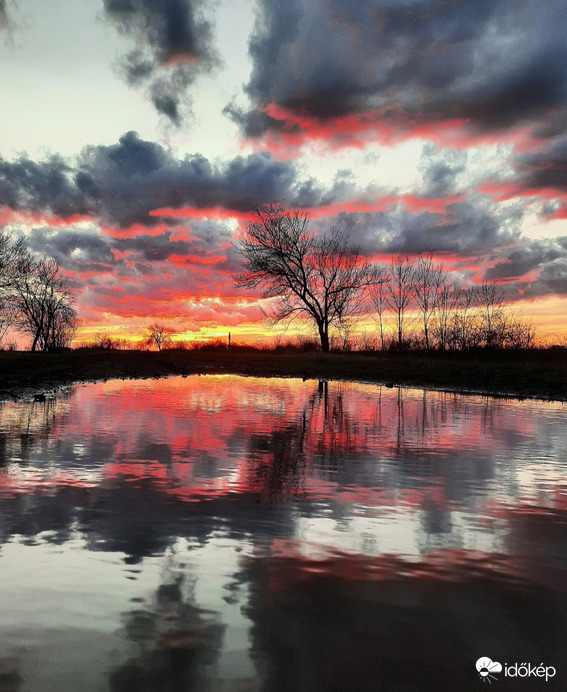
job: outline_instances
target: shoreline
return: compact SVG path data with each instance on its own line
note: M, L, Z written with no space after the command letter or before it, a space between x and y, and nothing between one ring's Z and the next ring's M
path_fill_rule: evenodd
M232 350L191 351L173 350L159 352L98 350L90 349L54 353L0 352L0 402L33 400L53 396L62 389L77 384L115 379L137 379L189 375L206 375L229 374L259 377L282 377L321 380L348 381L381 384L387 387L407 387L473 395L553 401L567 401L567 349L489 352L387 352L367 353L275 352L236 348Z

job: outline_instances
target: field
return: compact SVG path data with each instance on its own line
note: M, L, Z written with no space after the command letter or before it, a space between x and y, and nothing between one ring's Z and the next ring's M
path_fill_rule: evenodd
M253 376L370 381L392 386L414 386L452 391L559 400L567 400L567 349L534 349L522 351L434 352L385 352L359 353L283 352L235 348L210 350L168 350L160 352L85 349L56 353L0 352L0 400L29 399L77 382L124 378L140 378L198 374L237 374Z

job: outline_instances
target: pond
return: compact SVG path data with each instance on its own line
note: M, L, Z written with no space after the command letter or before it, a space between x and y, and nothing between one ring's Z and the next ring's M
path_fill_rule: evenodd
M564 404L499 399L351 383L210 376L81 384L45 402L3 404L0 408L0 690L135 690L294 690L477 690L483 682L494 682L506 689L567 689L567 409ZM484 656L493 664L475 665Z

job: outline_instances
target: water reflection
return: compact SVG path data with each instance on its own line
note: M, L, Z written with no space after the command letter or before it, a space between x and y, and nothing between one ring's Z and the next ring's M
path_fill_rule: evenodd
M146 381L115 382L77 387L55 401L3 405L0 409L0 623L0 684L9 689L107 689L385 690L472 689L479 683L473 664L480 655L553 665L567 675L567 654L563 634L567 620L567 498L564 406L354 384L225 377L193 377ZM564 677L545 684L547 689L564 689Z

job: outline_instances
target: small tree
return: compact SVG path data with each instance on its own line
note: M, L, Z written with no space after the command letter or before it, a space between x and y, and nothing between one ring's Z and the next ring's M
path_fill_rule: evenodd
M370 289L370 295L377 313L380 339L380 344L381 350L385 350L384 316L385 310L387 306L387 298L390 287L389 283L390 279L387 275L381 280L376 282Z
M476 294L477 304L480 311L480 315L484 345L488 348L497 347L501 346L506 328L503 306L504 292L496 283L483 281Z
M455 291L450 285L446 277L440 289L436 308L433 315L432 324L432 334L438 349L445 350L448 344L449 330L449 323L454 305Z
M329 351L331 329L343 327L353 315L359 313L367 288L376 282L376 272L370 263L362 259L359 248L349 246L347 237L334 228L329 234L317 237L308 231L309 219L305 212L288 210L282 201L256 209L256 221L248 224L236 248L243 259L243 269L235 278L237 286L250 289L263 288L262 297L272 299L270 316L275 323L303 315L313 321L318 333L322 351Z
M415 287L416 275L415 268L408 258L399 253L393 258L390 268L390 291L387 300L388 306L392 309L395 314L397 337L397 348L402 350L404 342L404 335L407 325L407 311L413 300L415 293Z
M439 304L446 278L441 264L434 265L432 251L428 250L425 255L419 254L418 261L415 270L415 300L421 312L422 318L424 340L426 349L431 349L430 323L431 319Z
M172 343L172 337L174 331L162 324L156 322L149 326L146 331L146 342L149 347L155 346L160 351L164 348L169 347Z

